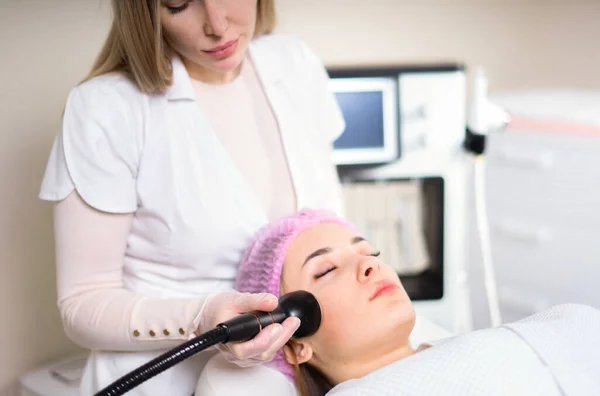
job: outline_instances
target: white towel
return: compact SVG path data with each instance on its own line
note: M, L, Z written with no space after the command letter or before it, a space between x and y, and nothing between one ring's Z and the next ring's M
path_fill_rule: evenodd
M443 340L431 347L385 367L362 378L347 381L335 387L328 395L335 396L407 396L411 395L426 396L440 395L449 396L506 396L587 396L600 395L600 311L590 307L572 304L557 306L517 322L490 329L481 330Z

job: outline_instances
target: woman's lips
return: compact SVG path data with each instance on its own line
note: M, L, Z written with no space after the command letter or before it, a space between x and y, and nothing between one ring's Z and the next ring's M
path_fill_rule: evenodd
M394 292L399 289L398 285L390 281L381 281L377 283L377 286L373 293L369 299L369 301L371 301L381 296L389 294Z
M214 58L220 59L229 57L234 53L238 45L239 39L237 39L228 42L220 46L215 47L209 50L205 50L204 53Z

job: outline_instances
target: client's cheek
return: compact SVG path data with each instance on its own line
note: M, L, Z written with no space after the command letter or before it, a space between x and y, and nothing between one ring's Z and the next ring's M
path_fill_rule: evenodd
M356 324L357 319L351 306L349 306L343 302L343 296L339 296L336 300L328 304L322 304L322 321L320 333L322 333L323 341L327 342L331 345L333 345L344 341L342 341Z

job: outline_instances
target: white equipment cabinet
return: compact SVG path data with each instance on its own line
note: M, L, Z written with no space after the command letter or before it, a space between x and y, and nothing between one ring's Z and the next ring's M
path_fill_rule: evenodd
M600 177L600 92L541 91L499 95L492 100L512 113L513 121L506 131L489 135L486 159L487 201L494 266L497 277L498 294L503 321L513 321L556 304L567 303L584 303L600 308ZM481 275L479 245L472 245L469 251L469 268L475 278ZM486 308L478 303L474 308L478 318L487 315ZM468 240L476 241L474 217L470 221L472 233ZM481 323L477 327L489 324Z

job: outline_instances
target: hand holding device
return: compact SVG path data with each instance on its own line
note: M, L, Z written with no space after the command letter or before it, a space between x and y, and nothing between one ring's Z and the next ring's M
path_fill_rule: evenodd
M300 320L295 317L290 317L280 322L271 322L263 324L256 336L216 345L218 350L224 355L227 360L241 367L249 367L270 361L275 357L278 350L289 340L300 325ZM278 300L274 295L265 293L256 294L232 292L216 294L210 297L205 305L199 329L200 333L204 332L216 327L218 324L239 316L248 317L247 313L252 311L271 312L277 308Z
M242 345L246 344L263 331L265 327L275 326L291 319L298 318L301 322L300 326L295 331L291 331L290 336L299 337L305 337L314 334L320 327L322 315L319 303L313 295L306 291L299 290L282 296L277 307L269 311L252 311L232 318L201 334L178 347L166 352L114 382L99 392L94 396L117 396L122 395L142 383L195 354L220 343L238 342ZM213 308L218 307L236 310L252 306L257 302L259 306L270 305L270 301L265 301L265 295L247 295L241 298L239 293L232 293L228 298L215 300ZM214 318L220 317L219 310L207 312L215 312ZM280 335L275 341L279 342L284 335ZM265 349L270 350L269 346Z

